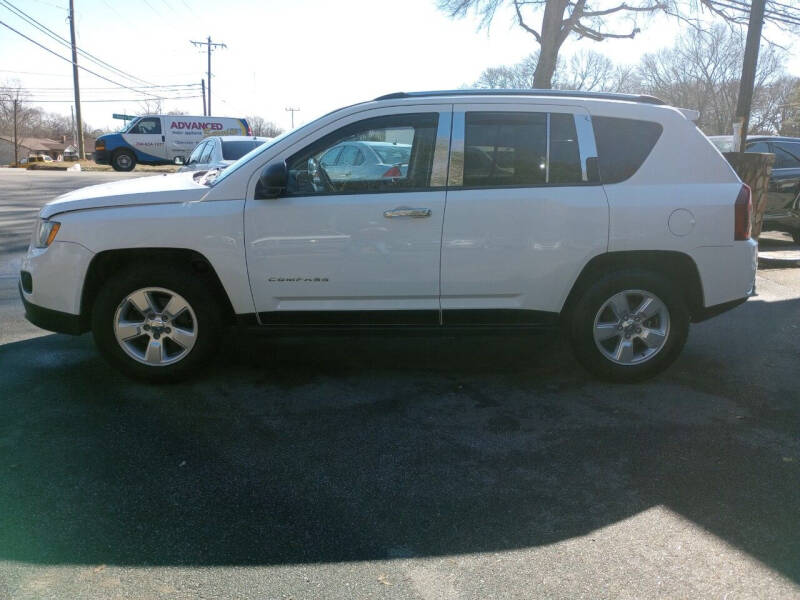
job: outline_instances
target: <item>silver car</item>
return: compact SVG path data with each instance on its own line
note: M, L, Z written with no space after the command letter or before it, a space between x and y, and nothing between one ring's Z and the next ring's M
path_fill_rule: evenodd
M222 170L255 148L273 139L269 137L247 136L218 136L207 138L195 147L187 162L179 170L180 172L189 171L203 171L218 168Z
M332 182L356 181L375 181L375 180L406 177L412 144L370 141L347 141L333 147L324 153L319 159L319 164L325 171Z

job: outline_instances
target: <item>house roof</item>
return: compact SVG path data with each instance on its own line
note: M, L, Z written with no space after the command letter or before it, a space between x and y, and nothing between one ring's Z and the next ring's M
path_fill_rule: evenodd
M73 142L68 143L48 138L20 137L18 143L19 146L27 149L33 152L62 152L69 146L75 146ZM86 152L94 152L94 147L95 137L86 135L84 137L84 148ZM0 135L0 139L9 143L13 143L13 138L9 136Z

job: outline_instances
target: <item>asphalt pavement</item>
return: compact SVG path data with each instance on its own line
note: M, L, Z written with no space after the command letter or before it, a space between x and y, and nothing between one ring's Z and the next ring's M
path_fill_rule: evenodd
M552 337L311 337L277 340L243 331L230 332L216 361L195 381L160 388L129 381L108 367L96 353L90 336L74 337L45 333L24 321L13 269L25 248L37 207L59 192L120 176L116 174L13 173L0 170L0 293L0 598L331 598L475 599L511 598L800 598L800 268L761 269L757 297L731 312L692 327L685 351L670 371L642 385L613 385L595 381L576 364L561 341Z

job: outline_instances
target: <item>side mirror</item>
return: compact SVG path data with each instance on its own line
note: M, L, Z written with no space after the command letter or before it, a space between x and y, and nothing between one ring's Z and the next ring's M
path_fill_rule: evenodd
M287 187L288 181L288 170L285 161L280 161L268 165L263 171L257 184L255 198L258 199L270 199L279 197L284 192Z
M175 165L183 165L184 163L184 158L180 156L176 156L173 161Z

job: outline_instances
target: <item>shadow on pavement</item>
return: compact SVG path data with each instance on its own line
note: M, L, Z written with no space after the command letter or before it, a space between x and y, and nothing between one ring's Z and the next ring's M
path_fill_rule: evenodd
M0 347L0 559L47 564L189 565L248 565L343 561L495 551L543 545L585 534L663 503L794 580L800 582L800 454L796 379L797 337L766 333L750 337L749 323L798 320L800 301L751 302L711 323L695 327L683 357L666 375L644 385L612 386L590 380L558 342L542 338L315 338L279 341L234 333L211 371L201 381L166 387L143 386L120 377L97 357L89 337L49 336ZM753 349L779 368L795 370L759 379Z

